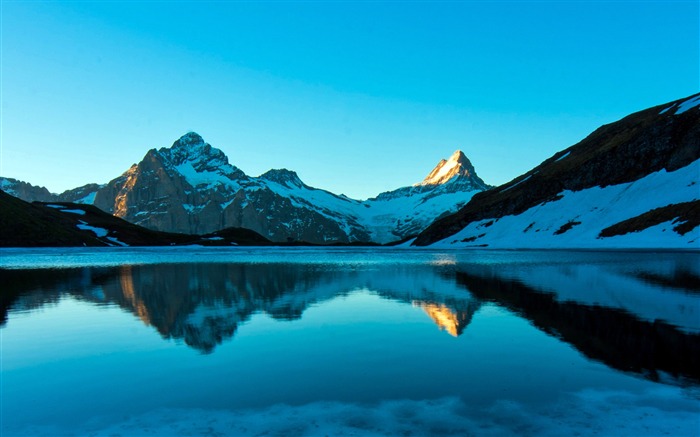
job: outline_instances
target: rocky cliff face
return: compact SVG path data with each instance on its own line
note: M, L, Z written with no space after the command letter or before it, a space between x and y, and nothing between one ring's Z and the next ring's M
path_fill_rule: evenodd
M700 94L636 113L598 129L579 143L554 155L532 170L508 183L476 195L472 201L456 213L438 220L420 234L415 243L421 246L440 242L447 246L484 245L491 247L670 247L697 248L700 244L697 237L697 225L684 232L677 231L673 221L698 222L698 207L688 209L687 204L697 202L700 195L698 188L700 167ZM613 239L604 230L623 222L628 223L624 237L619 231ZM628 220L644 216L644 220ZM669 209L678 210L675 216Z
M121 176L111 181L96 193L95 206L133 223L155 230L197 234L209 233L225 227L221 217L222 204L226 203L248 179L241 171L229 164L224 154L203 141L200 136L190 133L177 140L170 149L149 150L141 162L133 166Z
M31 184L11 178L0 177L0 189L6 193L24 200L28 202L39 201L50 201L55 200L55 195L49 192L45 187L35 186Z
M0 189L6 193L21 199L27 202L69 202L86 204L90 204L94 203L94 197L96 192L104 186L96 184L90 184L66 191L60 194L51 193L47 188L39 186L35 186L28 183L11 178L0 177Z

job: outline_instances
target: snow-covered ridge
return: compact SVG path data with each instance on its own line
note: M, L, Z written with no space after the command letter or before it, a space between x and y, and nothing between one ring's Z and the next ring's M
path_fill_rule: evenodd
M240 179L245 177L244 173L229 163L227 156L219 149L213 147L204 141L200 135L194 132L189 132L173 143L170 148L162 148L157 151L168 164L172 165L187 181L193 188L203 185L207 188L213 188L219 185L227 186L231 189L236 190L240 188Z
M673 220L639 231L611 237L600 237L601 231L609 227L657 208L694 201L700 199L700 159L689 165L673 172L662 170L630 183L591 188L578 191L565 190L559 194L558 199L542 203L520 214L472 222L459 232L436 243L432 247L462 247L485 246L492 248L639 248L700 249L700 226L682 235L674 229L680 222Z

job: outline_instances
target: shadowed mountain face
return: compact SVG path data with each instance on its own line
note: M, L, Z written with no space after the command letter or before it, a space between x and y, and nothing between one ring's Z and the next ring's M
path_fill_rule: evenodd
M53 270L0 270L0 278L5 287L0 301L2 322L7 324L8 312L30 310L58 302L65 296L99 305L118 306L158 332L164 338L182 342L204 353L213 353L218 345L233 338L241 325L260 312L282 322L301 319L308 308L363 289L383 298L412 305L432 319L440 329L453 336L464 335L484 304L505 308L530 321L539 329L572 345L588 357L620 370L634 373L653 380L668 378L682 385L685 380L700 382L700 274L693 256L682 262L643 264L548 263L473 263L459 259L448 265L377 265L368 267L318 264L162 264Z

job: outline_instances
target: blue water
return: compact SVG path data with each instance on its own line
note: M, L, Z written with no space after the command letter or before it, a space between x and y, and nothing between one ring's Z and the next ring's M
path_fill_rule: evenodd
M560 435L573 433L608 435L697 435L700 431L700 259L699 253L647 252L421 251L394 249L245 248L227 249L191 248L121 249L16 249L0 251L0 278L2 285L2 435Z

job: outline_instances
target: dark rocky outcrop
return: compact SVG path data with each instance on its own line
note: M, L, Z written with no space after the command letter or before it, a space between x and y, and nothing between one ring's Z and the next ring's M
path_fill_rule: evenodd
M270 241L249 229L229 228L213 234L203 236L161 232L147 229L106 213L92 205L53 202L49 203L28 203L0 191L0 247L64 247L87 246L155 246L188 245L194 244L210 246L231 245L268 245Z

